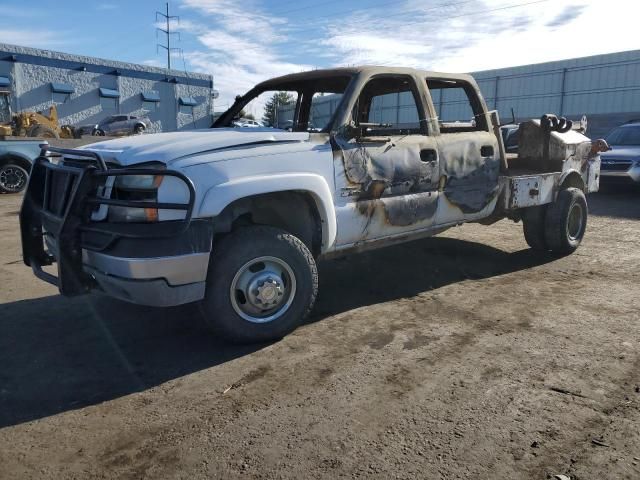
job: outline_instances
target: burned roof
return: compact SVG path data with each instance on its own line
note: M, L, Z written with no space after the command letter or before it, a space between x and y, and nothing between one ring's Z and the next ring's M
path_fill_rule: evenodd
M443 79L456 79L473 80L471 76L467 74L457 74L429 71L405 67L392 67L382 66L362 65L364 66L342 67L327 69L320 69L290 74L270 79L259 84L255 88L268 88L272 86L280 86L283 84L305 81L319 80L325 78L351 76L361 73L366 73L370 75L383 74L397 74L412 75Z

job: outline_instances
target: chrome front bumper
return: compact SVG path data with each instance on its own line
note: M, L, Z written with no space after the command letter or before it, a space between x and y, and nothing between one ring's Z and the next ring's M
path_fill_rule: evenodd
M104 293L110 296L129 302L144 305L163 307L193 302L204 299L207 271L209 260L209 253L196 253L176 256L143 258L126 258L113 256L87 250L83 250L82 255L84 271L91 275Z

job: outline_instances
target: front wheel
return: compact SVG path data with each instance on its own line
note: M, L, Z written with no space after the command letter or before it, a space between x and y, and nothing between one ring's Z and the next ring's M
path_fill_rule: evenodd
M59 133L52 128L46 125L39 124L32 127L29 132L28 136L31 137L45 138L56 139L60 138Z
M266 226L251 226L238 229L215 244L209 268L205 298L202 303L204 319L214 332L232 341L242 343L262 342L281 338L295 329L312 308L317 293L318 277L316 265L312 255L302 241L283 230Z
M29 173L26 169L21 166L16 164L9 163L0 167L0 192L9 193L18 193L25 189L28 183Z

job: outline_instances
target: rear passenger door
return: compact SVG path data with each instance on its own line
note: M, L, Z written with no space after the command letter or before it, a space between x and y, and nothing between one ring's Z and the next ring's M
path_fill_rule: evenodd
M338 245L355 244L429 228L433 225L437 203L438 159L436 138L429 135L425 121L424 102L424 89L419 90L413 76L384 74L371 77L362 87L351 113L351 135L335 137L340 156L334 156L336 176L336 208L338 219Z
M465 80L445 78L427 78L426 81L437 119L433 127L438 129L437 144L440 162L440 193L436 224L443 225L482 218L492 212L495 207L499 190L500 159L497 139L491 128L490 119L483 100L472 83Z
M128 120L128 116L124 115L119 115L114 117L114 121L111 125L111 129L114 134L119 135L125 134L127 132Z

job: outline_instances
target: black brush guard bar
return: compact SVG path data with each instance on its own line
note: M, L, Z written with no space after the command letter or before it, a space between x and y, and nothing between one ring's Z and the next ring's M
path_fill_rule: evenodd
M103 158L97 152L57 148L43 145L41 154L34 162L20 213L20 223L24 264L32 268L37 277L57 286L61 294L69 296L85 293L94 286L94 280L83 270L81 241L83 232L91 232L104 235L113 241L120 237L137 238L160 238L180 235L188 229L191 221L195 199L195 191L192 181L180 172L155 168L109 168ZM168 203L148 201L129 201L100 197L97 193L106 181L106 177L132 176L133 175L171 176L179 179L187 186L189 193L189 203ZM91 220L92 212L100 205L185 211L185 219L146 223L119 223L97 222ZM51 162L49 156L67 156L96 161L84 167L58 165ZM55 240L57 251L55 257L45 250L44 235L51 235ZM57 276L45 272L42 268L56 261L58 270ZM59 183L53 186L54 174Z

